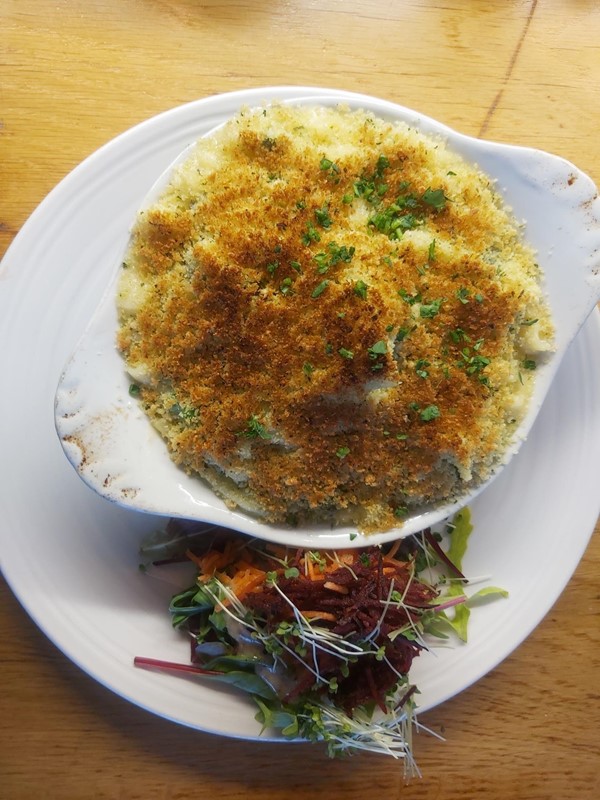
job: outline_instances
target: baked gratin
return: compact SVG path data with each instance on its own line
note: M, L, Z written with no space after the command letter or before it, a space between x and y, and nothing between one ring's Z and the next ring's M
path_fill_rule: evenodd
M362 111L340 108L277 106L243 110L209 138L201 139L174 173L158 200L139 214L120 274L117 295L119 318L118 345L132 380L131 390L166 443L174 462L210 484L226 502L271 521L351 523L364 531L385 530L400 524L407 512L454 499L488 478L505 456L527 408L538 361L552 348L553 330L534 254L523 240L522 230L488 177L446 147L444 141Z

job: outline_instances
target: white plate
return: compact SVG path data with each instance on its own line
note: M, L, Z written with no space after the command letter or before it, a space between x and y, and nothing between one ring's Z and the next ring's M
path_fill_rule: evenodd
M2 567L10 586L38 625L68 657L111 690L161 716L203 730L247 738L260 736L252 705L231 690L176 677L137 670L131 665L134 655L186 661L188 643L170 629L166 606L173 587L139 574L137 550L143 534L159 525L159 519L115 506L86 487L65 458L54 429L53 398L60 372L92 313L126 240L131 217L156 177L189 142L246 103L269 99L265 90L217 96L181 107L143 123L102 148L70 174L35 211L7 253L0 276L0 355L1 393L0 510ZM427 710L470 685L506 657L532 630L559 596L585 549L599 511L600 436L600 319L595 312L570 348L534 428L515 461L473 504L475 530L465 567L470 575L491 574L493 582L510 590L510 598L479 608L473 613L469 644L420 656L412 675L421 688L420 707ZM300 90L285 89L286 97Z

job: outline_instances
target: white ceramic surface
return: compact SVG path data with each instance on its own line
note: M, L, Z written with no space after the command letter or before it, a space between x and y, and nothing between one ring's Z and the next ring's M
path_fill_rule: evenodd
M0 393L0 553L4 576L31 617L66 655L100 682L133 703L190 727L238 737L260 738L253 707L244 698L227 688L139 670L131 666L135 655L185 661L188 657L188 643L171 630L166 607L173 588L138 573L138 548L143 535L161 525L163 520L118 506L90 491L67 462L54 429L54 394L59 375L94 310L126 242L128 224L154 179L188 143L239 106L240 94L230 94L175 109L132 129L94 154L62 181L32 215L5 256L0 273L0 370L6 389ZM421 690L419 706L427 710L469 686L505 658L531 631L557 599L581 557L599 513L600 437L600 317L594 312L567 353L542 410L518 457L472 505L475 527L464 567L469 575L490 574L492 583L508 588L511 597L477 609L472 613L469 644L420 656L412 673ZM259 103L264 96L258 90L252 99Z
M312 526L297 530L284 525L265 525L260 519L227 507L202 480L189 477L173 464L163 441L150 425L139 405L128 396L130 381L115 347L116 313L114 298L116 275L122 259L122 248L112 260L96 264L110 276L101 302L61 377L56 400L56 425L66 453L82 478L98 493L122 505L146 512L204 520L239 530L258 537L284 543L326 547L364 545L364 538L348 527ZM294 103L335 105L342 101L353 107L365 108L385 118L403 120L423 130L446 137L452 147L493 177L518 219L526 219L526 236L538 252L557 331L556 354L536 370L536 387L530 408L506 461L516 452L530 429L568 345L600 297L600 201L590 179L565 160L539 151L490 143L464 136L408 109L363 95L298 87L272 87L208 99L172 112L185 115L192 140L214 129L245 104L252 105L268 99ZM470 491L453 503L407 517L401 528L368 537L369 543L374 544L414 532L443 519L477 495L487 484ZM169 166L141 203L143 207L154 200L170 174ZM161 117L147 124L154 125L154 148L161 145ZM114 200L108 197L102 213L110 213ZM120 228L123 243L127 242L126 229ZM150 181L161 173L148 171Z

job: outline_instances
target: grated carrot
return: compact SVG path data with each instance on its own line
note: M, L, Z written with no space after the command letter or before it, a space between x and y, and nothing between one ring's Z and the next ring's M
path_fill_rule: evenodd
M335 615L329 612L314 610L309 610L307 611L302 611L301 613L304 618L309 619L314 619L318 618L320 620L335 622L337 621Z
M341 594L347 595L349 592L348 588L332 581L326 581L324 584L324 588L334 591Z

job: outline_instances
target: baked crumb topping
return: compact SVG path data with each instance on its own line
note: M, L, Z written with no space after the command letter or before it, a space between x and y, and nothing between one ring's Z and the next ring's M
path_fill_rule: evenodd
M120 277L118 343L146 413L167 442L173 461L209 482L226 501L274 521L327 520L355 524L363 530L384 530L399 524L409 510L455 497L486 478L502 458L527 407L537 359L552 347L552 325L541 288L539 269L518 225L488 178L437 140L397 123L388 123L360 110L275 105L241 112L214 135L200 141L157 202L139 215Z

